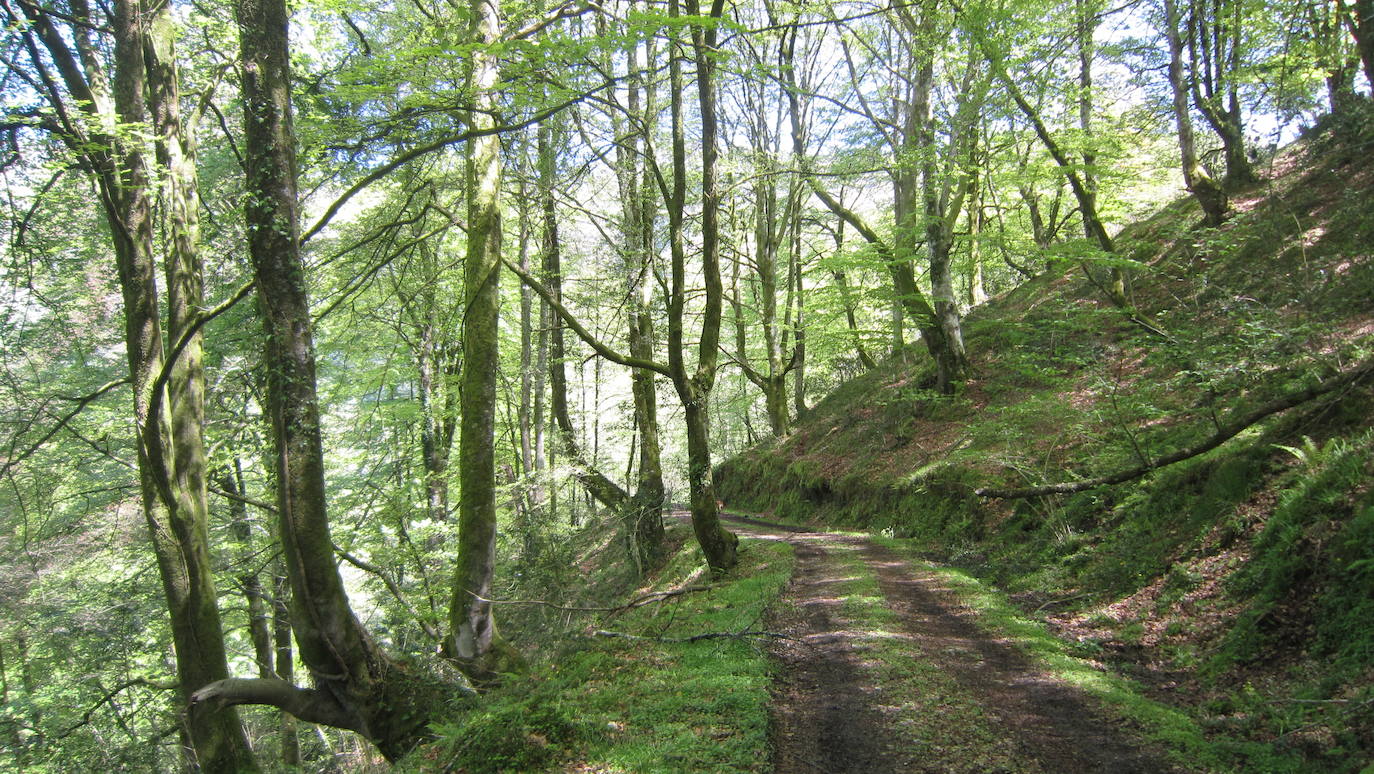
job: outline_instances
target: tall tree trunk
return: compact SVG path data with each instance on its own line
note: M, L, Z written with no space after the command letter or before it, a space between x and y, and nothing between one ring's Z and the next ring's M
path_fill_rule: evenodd
M937 364L937 390L947 394L966 379L969 366L963 342L959 309L953 285L950 261L952 230L946 223L947 203L941 193L944 175L938 169L939 150L931 116L931 96L934 85L934 49L936 45L935 4L928 2L921 5L919 18L913 17L909 8L904 7L897 12L904 21L909 36L908 51L914 75L900 121L901 129L897 171L894 177L894 207L898 227L893 239L894 253L904 274L911 272L911 264L923 239L928 258L933 317L922 327L936 330L939 346L930 350ZM954 170L960 163L955 137L951 141L946 162ZM902 279L902 285L915 285L914 277ZM960 96L961 104L969 98L966 94Z
M789 223L789 269L790 283L789 296L792 300L792 328L794 332L793 389L793 410L799 421L807 413L806 396L806 380L807 352L806 343L804 277L802 255L801 220L800 213L802 192L795 182L789 196L793 215Z
M517 411L517 422L519 434L521 467L524 480L518 495L527 518L523 528L527 532L534 528L535 515L541 510L544 499L540 475L542 450L535 445L537 430L535 404L537 342L534 292L522 284L520 291L520 396ZM526 182L522 178L519 211L519 259L522 270L530 272L530 198Z
M615 513L625 513L630 497L628 493L595 468L585 457L579 444L568 406L568 394L564 326L561 320L550 326L549 367L550 409L556 424L561 447L572 461L575 476L588 494ZM540 190L539 195L543 213L543 270L549 291L556 302L561 303L562 274L560 241L554 194L556 159L550 127L541 124L537 131L537 154L539 162Z
M1236 80L1239 74L1242 39L1241 8L1239 2L1222 0L1203 2L1192 0L1187 19L1188 80L1193 103L1222 142L1226 172L1221 184L1228 190L1252 184L1258 181L1246 149L1243 118Z
M1096 151L1092 125L1093 109L1093 64L1095 57L1095 31L1099 23L1100 4L1099 0L1075 0L1077 50L1079 62L1077 99L1079 128L1083 136L1082 160L1084 186L1088 195L1093 201L1096 209L1097 180L1096 175ZM1089 240L1095 237L1084 219L1085 235Z
M641 167L642 141L637 130L621 146L617 162L622 199L622 231L629 282L627 289L633 313L629 322L629 349L632 357L651 360L655 357L655 337L652 308L655 245L653 179L647 164ZM665 535L662 514L666 490L663 479L655 375L646 369L633 369L631 375L637 437L638 463L634 494L625 516L637 567L654 568L664 559ZM646 135L651 129L656 108L652 83L646 83L641 72L637 44L631 43L626 50L628 71L627 112L645 123L642 130ZM645 59L653 59L650 50Z
M669 308L669 358L674 386L684 407L688 439L688 477L693 529L709 565L714 571L728 570L736 564L738 538L721 525L712 474L710 440L710 393L715 381L723 297L719 260L719 221L720 198L717 167L717 120L714 84L716 23L722 17L724 0L713 0L706 25L691 23L692 49L697 71L696 83L701 123L702 166L701 271L705 286L705 301L695 370L689 371L685 358L686 252L683 233L687 176L681 42L676 32L671 35L670 73L673 174L669 219L669 238L672 263ZM688 16L702 16L698 0L687 0L685 9ZM678 0L669 0L669 18L679 18Z
M199 297L200 269L195 257L194 166L185 152L176 105L176 77L165 8L149 9L136 0L115 1L110 20L114 62L113 95L92 30L96 22L85 0L72 0L70 16L56 17L37 4L20 4L25 23L16 26L36 70L44 73L40 89L53 113L58 134L94 177L113 245L124 307L126 349L138 436L138 464L142 501L171 621L181 696L186 701L198 687L227 675L227 665L206 533L202 392L198 339L192 335L184 342L186 357L177 361L163 383L164 353L154 253L153 179L140 137L116 132L117 126L144 127L152 121L159 154L169 168L167 193L172 254L168 260L170 331L175 338L183 333ZM198 765L205 771L253 770L255 765L236 714L228 713L212 718L192 716L185 725ZM58 30L54 17L70 22L70 33Z
M746 352L742 347L738 353L740 366L765 395L766 414L773 437L783 437L789 432L790 424L786 376L790 366L782 361L785 337L778 320L779 264L783 237L789 233L788 224L794 214L790 197L780 213L775 180L777 166L772 160L776 153L766 120L766 94L759 93L754 107L755 117L750 131L754 159L753 182L754 213L753 256L754 275L757 281L758 322L764 347L766 370L758 371L748 365Z
M125 308L127 350L135 398L135 412L142 437L139 459L144 508L170 612L182 699L188 706L196 689L229 676L207 534L208 511L203 438L203 376L198 335L190 336L161 393L156 381L165 365L153 255L152 179L138 141L117 141L115 170L105 188L106 211L114 237ZM200 302L200 267L195 245L195 171L182 143L170 25L164 10L151 12L134 0L120 0L114 11L115 60L114 105L122 123L138 126L152 119L158 135L158 151L167 165L172 249L167 263L169 330L175 342L184 334ZM187 726L199 768L210 773L257 770L236 712L207 717L191 714Z
M218 482L220 489L229 494L230 523L237 549L240 571L237 579L248 609L249 630L259 677L270 678L275 676L270 611L270 601L264 592L258 571L253 566L253 550L252 531L246 505L242 499L243 493L241 466L236 457L233 470L223 467L219 469Z
M1220 225L1228 216L1229 204L1226 193L1201 165L1197 157L1190 113L1188 88L1184 80L1183 51L1176 0L1163 0L1165 17L1163 31L1170 54L1167 72L1172 95L1172 105L1177 130L1182 171L1187 189L1191 192L1203 210L1205 223L1210 226Z
M288 685L294 685L294 666L295 658L292 642L292 630L289 607L290 586L281 561L273 561L273 637L275 645L274 669L276 677ZM300 753L296 718L286 711L279 711L280 762L288 767L300 764Z
M1351 19L1349 26L1351 34L1355 39L1364 70L1366 79L1370 86L1370 97L1374 100L1374 0L1353 0Z
M468 234L465 276L466 305L463 338L463 363L460 438L461 490L459 548L450 613L450 640L446 643L447 653L469 676L484 680L517 666L520 657L498 634L490 600L495 566L496 515L494 441L496 392L499 369L499 300L501 236L500 187L502 172L500 140L494 133L469 140L467 148ZM494 128L499 61L492 48L500 34L499 0L471 0L470 40L478 46L471 54L469 84L473 102L469 127L477 132Z

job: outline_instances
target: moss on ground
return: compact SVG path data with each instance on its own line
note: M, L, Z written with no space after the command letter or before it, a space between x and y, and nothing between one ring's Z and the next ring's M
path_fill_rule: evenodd
M403 771L527 772L575 770L610 772L765 771L768 763L767 717L771 663L754 638L746 636L687 642L667 642L709 632L734 633L758 630L765 607L777 598L791 573L793 556L787 543L747 540L741 542L739 565L727 574L710 579L696 545L686 542L650 585L629 596L706 585L711 587L622 612L583 619L581 631L557 648L549 648L527 675L512 676L494 692L457 704L449 721L435 725L436 741L409 757ZM593 631L613 631L636 639L596 636Z

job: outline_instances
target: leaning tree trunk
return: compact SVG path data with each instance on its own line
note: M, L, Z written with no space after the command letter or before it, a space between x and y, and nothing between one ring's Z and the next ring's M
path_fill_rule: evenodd
M181 695L188 702L194 690L228 674L205 524L206 506L199 400L203 379L195 362L198 341L187 339L188 356L164 376L164 348L154 254L153 181L142 140L115 131L117 126L144 127L153 118L160 152L168 150L167 138L180 130L174 106L176 90L165 11L146 8L135 0L115 1L109 20L115 70L112 98L99 47L90 33L97 29L88 2L72 0L69 15L59 16L37 4L20 3L24 23L13 25L36 70L45 74L37 88L54 114L53 130L93 176L112 239L124 307L126 352L138 431L138 470L143 508L169 612ZM212 717L190 717L182 730L202 771L254 770L255 765L243 731L234 712ZM194 176L191 164L168 162L170 238L174 245L169 271L175 283L199 284L199 266L181 259L194 253L194 228L185 228L184 218L194 218ZM190 292L173 298L173 336L179 336L189 318ZM53 19L70 22L71 30L60 30Z
M295 148L291 114L287 16L284 0L238 0L234 8L240 32L246 161L246 226L266 338L263 366L267 374L267 411L271 425L277 484L278 529L292 597L291 620L301 656L313 676L314 688L302 689L283 679L226 679L202 688L194 697L198 712L214 714L218 709L239 704L267 704L289 712L303 720L354 730L373 742L390 761L399 758L423 738L444 692L453 690L433 676L395 662L377 646L353 614L335 560L328 520L311 317L299 248Z

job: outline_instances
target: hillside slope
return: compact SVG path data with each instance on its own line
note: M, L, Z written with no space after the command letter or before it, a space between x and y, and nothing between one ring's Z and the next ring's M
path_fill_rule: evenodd
M1128 482L1073 494L1010 499L981 498L975 491L1083 480L1153 464L1171 453L1201 444L1246 412L1369 362L1374 350L1374 156L1367 128L1363 138L1318 136L1279 155L1262 185L1236 197L1236 217L1219 229L1202 229L1193 202L1183 199L1124 231L1117 241L1135 262L1132 296L1139 312L1168 333L1160 337L1129 321L1096 292L1073 260L974 311L965 325L976 376L959 395L946 399L931 392L933 367L915 347L829 395L783 440L759 446L720 465L716 482L730 506L826 525L858 527L918 541L923 551L990 577L1089 656L1122 667L1162 699L1181 703L1236 749L1237 766L1253 770L1275 750L1301 760L1302 770L1359 771L1374 759L1374 379L1363 378L1265 418L1214 449Z

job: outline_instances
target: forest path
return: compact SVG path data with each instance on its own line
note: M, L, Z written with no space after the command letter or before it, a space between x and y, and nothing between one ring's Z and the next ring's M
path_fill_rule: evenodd
M781 774L829 772L1005 772L1009 773L1156 772L1177 770L1118 725L1091 697L1053 676L1009 641L992 638L975 625L975 615L935 573L864 537L814 532L726 514L740 537L788 541L796 551L795 572L784 596L770 616L769 629L789 636L773 648L783 668L773 690L773 769Z

